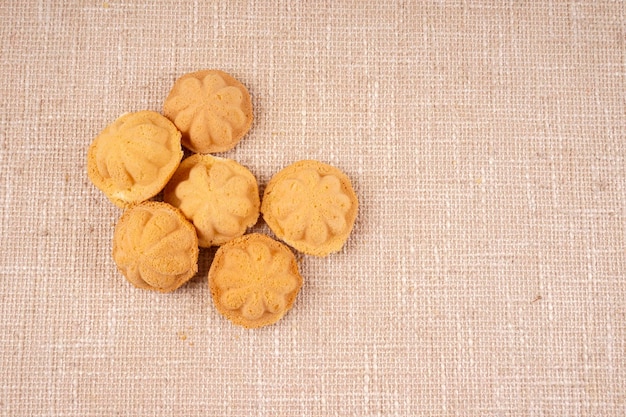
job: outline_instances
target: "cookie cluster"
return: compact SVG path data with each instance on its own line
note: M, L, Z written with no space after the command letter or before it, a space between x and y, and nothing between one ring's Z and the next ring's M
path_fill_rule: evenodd
M252 127L253 112L250 94L244 85L230 75L218 70L205 70L184 75L176 81L164 104L163 115L149 110L124 114L101 132L90 145L87 156L87 169L90 180L116 205L125 210L116 226L113 241L113 258L120 272L136 287L162 292L172 292L197 274L199 247L219 246L208 274L208 281L214 303L219 312L234 323L251 329L275 323L291 308L302 285L302 280L293 252L282 243L259 233L245 234L256 223L260 214L277 237L298 251L315 256L325 256L341 250L353 227L358 209L358 200L348 177L336 167L313 160L299 161L276 173L267 185L261 201L257 180L249 169L233 160L210 155L232 149ZM183 161L183 146L195 153ZM163 202L150 200L163 191Z

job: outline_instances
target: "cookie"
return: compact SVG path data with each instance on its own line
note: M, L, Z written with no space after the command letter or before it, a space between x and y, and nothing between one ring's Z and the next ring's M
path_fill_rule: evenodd
M188 222L179 210L165 203L148 201L138 204L123 213L115 228L113 243L113 258L120 272L136 287L162 292L170 292L180 287L196 274L199 249L196 232L192 224Z
M193 223L197 230L200 247L220 245L244 234L247 228L255 224L258 218L260 202L257 181L248 169L233 160L206 155L195 154L183 161L164 190L164 201L180 209L189 221Z
M326 256L330 253L340 251L352 230L358 210L358 200L348 177L340 170L332 166L314 160L305 160L294 163L275 174L266 187L262 201L261 212L266 222L277 237L301 252L316 256Z
M214 304L219 312L234 323L247 328L256 328L272 324L281 319L292 306L302 285L302 281L294 255L286 246L264 235L258 234L249 234L233 240L218 249L208 274L208 280Z
M170 119L182 133L182 141L183 145L194 152L206 154L226 151L233 148L249 130L253 122L252 103L249 93L245 86L227 73L217 70L204 70L184 75L177 80L164 103L164 115Z
M128 207L132 204L147 200L160 192L173 174L182 159L181 134L169 120L160 114L150 111L141 111L123 115L102 131L90 145L87 156L88 177L113 203L122 208Z

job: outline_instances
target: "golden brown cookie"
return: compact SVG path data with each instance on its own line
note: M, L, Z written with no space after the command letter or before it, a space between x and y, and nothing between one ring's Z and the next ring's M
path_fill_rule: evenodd
M196 232L192 224L188 222L179 210L165 203L148 201L138 204L124 212L115 228L113 243L113 257L120 272L134 285L140 288L162 292L171 292L183 285L197 272L198 248Z
M349 179L343 172L336 168L318 161L305 160L294 163L275 174L266 187L262 202L261 211L265 220L276 236L301 252L317 256L324 256L340 250L346 241L354 225L358 208L358 201Z
M255 224L258 218L260 202L257 181L248 169L233 160L206 155L195 154L183 161L164 190L164 201L180 209L196 228L200 247L206 247L223 244L244 234L247 228Z
M136 203L147 200L160 192L173 174L182 159L181 134L169 120L160 114L150 111L142 111L123 115L101 132L90 145L87 156L88 177L116 206L124 208Z
M184 146L195 152L202 153L212 153L226 151L233 148L238 142L249 130L253 121L252 104L249 93L245 86L227 73L217 70L203 70L184 75L177 80L164 103L164 113L177 127L183 133L182 142Z
M276 323L291 308L302 285L302 281L294 255L286 246L264 235L258 234L248 234L225 244L217 251L208 275L208 280L214 303L218 311L234 323L250 329Z

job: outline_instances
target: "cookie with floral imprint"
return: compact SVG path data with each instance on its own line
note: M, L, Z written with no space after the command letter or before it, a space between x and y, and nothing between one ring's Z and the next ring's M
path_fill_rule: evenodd
M88 148L87 159L88 176L94 185L99 189L118 207L125 208L153 197L162 190L177 168L183 156L181 144L181 134L170 120L153 111L140 111L122 115L99 134Z
M139 288L161 292L170 292L176 290L194 276L198 269L197 261L199 252L196 232L192 224L188 222L179 210L163 202L147 201L134 206L123 213L115 228L113 243L113 258L119 270L131 284Z
M209 270L208 281L215 307L219 312L233 323L248 328L256 328L273 324L280 320L292 307L302 284L302 280L295 257L289 248L277 241L265 235L254 233L234 239L219 248Z
M182 133L182 145L195 152L204 154L222 152L232 149L249 130L253 121L252 101L247 88L239 81L230 75L220 70L203 70L184 75L175 81L174 85L164 103L164 115L171 120Z
M264 219L276 236L294 248L306 254L322 257L341 250L351 232L355 222L358 210L358 200L350 180L345 173L333 166L314 160L303 160L286 167L273 176L266 187L262 201L261 210Z
M244 234L248 228L255 224L259 216L260 202L257 180L248 169L234 160L207 155L195 154L184 160L174 174L164 190L164 201L180 209L188 220L192 222L197 231L200 247L218 246Z

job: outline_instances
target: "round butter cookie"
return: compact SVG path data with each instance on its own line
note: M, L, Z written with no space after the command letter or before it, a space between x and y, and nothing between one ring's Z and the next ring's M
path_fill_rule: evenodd
M260 202L257 180L248 169L233 160L206 155L195 154L183 161L164 190L164 201L180 209L189 221L193 223L197 230L200 247L220 245L244 234L247 228L254 225L258 219Z
M255 328L273 324L283 317L291 308L302 285L302 279L293 253L284 245L262 234L249 234L226 243L218 249L208 274L208 280L214 304L219 312L234 323L247 328Z
M301 252L316 256L325 256L342 248L352 229L357 215L358 201L349 179L343 172L336 168L318 161L306 160L294 163L275 174L266 187L262 201L261 212L266 222L277 237Z
M188 222L179 210L165 203L148 201L138 204L125 211L116 225L113 242L113 258L120 272L136 287L162 292L172 292L185 283L196 274L199 251L196 232L192 224Z
M87 160L88 176L95 186L101 190L113 203L122 208L151 198L162 190L178 166L183 156L181 144L181 134L169 120L160 114L150 111L141 111L123 115L102 131L94 140L88 149Z
M164 114L171 120L182 133L182 141L183 145L194 152L206 154L226 151L233 148L238 142L249 130L253 122L252 103L249 93L245 86L227 73L217 70L204 70L183 75L177 80L164 103Z

